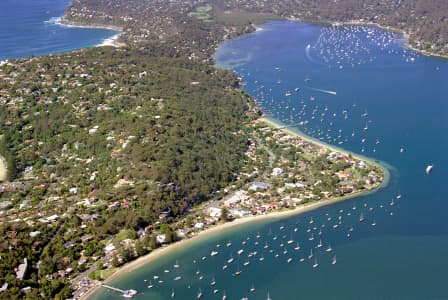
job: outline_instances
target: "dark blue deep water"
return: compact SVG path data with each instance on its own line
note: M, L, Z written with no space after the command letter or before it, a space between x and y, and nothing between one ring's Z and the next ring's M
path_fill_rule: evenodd
M131 274L117 279L111 284L124 288L136 288L139 292L137 299L168 299L173 290L177 299L196 299L199 289L206 299L222 299L224 292L228 299L266 299L268 291L272 299L448 299L448 196L448 134L448 60L422 56L403 47L403 41L399 35L370 27L322 27L294 22L272 22L263 26L261 31L224 43L216 54L217 65L237 72L247 83L245 88L271 117L286 124L301 124L297 128L313 137L342 148L383 161L391 167L391 178L388 186L371 195L360 197L304 214L285 219L260 221L196 241L148 266L143 266ZM64 52L100 44L117 32L111 30L74 28L57 25L55 21L69 4L69 0L1 0L0 5L0 59ZM95 294L94 299L107 299L120 296L106 291ZM425 169L428 164L434 165L434 171L426 176ZM315 248L318 239L322 239L324 246L321 250ZM367 217L361 224L358 219L361 212ZM333 249L332 253L324 251L329 243ZM212 249L219 252L218 256L210 257ZM342 225L333 229L340 216ZM338 262L332 266L331 261L336 254ZM243 271L239 277L231 275L238 270ZM314 257L309 260L310 249L314 249ZM317 240L308 241L312 232ZM244 249L244 253L238 257L238 249ZM180 268L172 267L177 259ZM234 262L226 262L232 255ZM314 269L315 257L319 265ZM209 285L213 278L217 285Z
M56 24L57 18L62 16L65 10L70 3L70 0L0 0L0 60L11 58L15 58L41 55L53 53L67 52L73 50L102 44L105 40L118 33L116 31L103 29L79 28L63 26Z
M224 291L228 299L266 299L269 291L271 299L448 299L448 200L447 193L448 167L448 60L423 56L404 48L400 35L369 27L323 27L295 22L279 21L265 24L260 31L225 43L217 50L216 59L219 66L233 70L246 81L245 88L271 117L287 124L301 124L297 129L325 142L381 161L390 166L391 176L389 184L377 192L289 218L256 222L190 243L153 263L113 281L114 286L138 289L137 299L169 299L173 290L177 299L196 299L200 289L206 299L222 299ZM119 296L107 291L100 291L93 299L108 299ZM425 167L434 164L433 172L426 176ZM315 248L319 238L324 243L322 249ZM364 222L358 221L361 211L366 218ZM212 250L219 251L218 256L209 256ZM329 243L333 252L324 251ZM245 249L241 256L236 255L239 249ZM319 266L312 269L316 257ZM231 275L238 270L243 272L238 276ZM330 264L336 254L337 264ZM310 248L315 256L309 260ZM230 256L234 257L234 262L227 263ZM294 249L299 241L300 250ZM317 239L309 241L311 234ZM176 259L180 268L174 267ZM209 285L214 278L216 285Z

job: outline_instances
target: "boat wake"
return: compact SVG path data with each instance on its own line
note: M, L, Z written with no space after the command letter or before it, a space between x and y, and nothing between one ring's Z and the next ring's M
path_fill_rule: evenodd
M324 93L326 93L332 95L336 95L337 93L336 91L326 90L317 88L309 87L305 87L312 90L317 91Z

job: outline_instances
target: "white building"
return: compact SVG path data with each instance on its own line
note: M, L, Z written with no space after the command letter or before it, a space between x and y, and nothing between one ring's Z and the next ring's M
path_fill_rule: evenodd
M156 236L156 238L157 242L161 244L165 242L166 238L166 235L164 234L160 234Z
M209 216L212 217L217 217L217 218L221 217L222 213L222 209L220 208L214 207L210 207L209 210Z
M280 176L283 172L284 171L280 168L276 167L277 168L273 168L271 175L271 176L276 177Z

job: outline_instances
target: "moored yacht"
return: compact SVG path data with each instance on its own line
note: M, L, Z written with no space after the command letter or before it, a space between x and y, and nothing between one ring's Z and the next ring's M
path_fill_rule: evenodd
M319 265L317 261L317 260L316 258L312 267L314 269L318 267Z
M331 265L335 265L337 263L336 256L336 254L333 258L331 263L333 264Z

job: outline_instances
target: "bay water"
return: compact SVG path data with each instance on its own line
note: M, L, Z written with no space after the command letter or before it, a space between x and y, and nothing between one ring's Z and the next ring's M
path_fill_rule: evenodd
M273 299L448 299L448 288L445 283L448 273L448 200L446 194L448 139L445 133L448 128L448 64L446 59L424 56L406 49L401 35L372 27L360 26L325 27L289 21L275 21L263 25L257 32L223 43L215 54L218 66L235 71L246 83L244 89L252 95L271 118L288 125L296 123L295 129L332 145L379 160L390 166L391 177L388 185L374 193L292 217L259 221L203 238L172 252L153 263L115 279L110 284L124 289L135 288L138 292L137 299L196 299L200 293L204 299L242 299L266 299L268 295ZM0 2L0 59L64 52L99 44L117 32L108 30L64 27L57 24L57 18L62 15L69 2L64 0L6 0ZM101 289L92 299L122 298L117 294ZM433 172L425 174L427 165L434 165ZM359 222L361 212L366 220ZM331 264L336 256L337 264ZM321 239L323 246L317 247Z
M218 66L235 71L246 83L245 90L251 94L270 117L284 124L296 124L295 129L330 144L380 161L389 166L391 177L387 186L374 193L292 217L259 221L198 240L161 258L156 262L113 280L111 285L139 290L136 299L194 299L202 294L204 299L243 299L267 299L268 295L273 299L448 299L448 288L445 283L448 273L448 201L446 194L448 139L445 133L448 128L448 64L446 59L424 56L405 48L401 35L366 26L325 27L289 21L275 21L264 25L257 32L222 43L215 56ZM121 296L102 289L91 298L102 299ZM430 174L425 173L427 165L435 166ZM361 212L366 220L360 222Z

